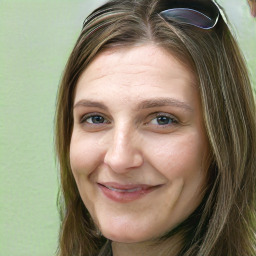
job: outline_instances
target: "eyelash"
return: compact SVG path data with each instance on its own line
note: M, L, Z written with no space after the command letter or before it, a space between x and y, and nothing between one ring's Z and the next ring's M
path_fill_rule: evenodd
M159 124L154 124L152 125L159 126L162 128L169 127L175 125L176 125L180 122L172 115L167 113L161 113L157 112L159 113L154 113L154 115L155 117L150 120L150 121L146 123L147 125L151 123L154 120L156 120L156 122L161 121L157 119L162 118L167 118L165 119L169 122L166 124L162 124L162 125L158 123Z
M150 124L156 127L162 128L171 127L175 125L178 125L179 123L178 119L173 116L173 115L166 113L156 112L158 113L154 113L149 116L150 120L145 123L145 125L149 126ZM88 126L100 126L112 123L105 117L105 116L99 113L90 113L83 116L82 117L80 121L81 124L84 124ZM91 118L99 118L103 119L103 122L95 123L93 123L92 119L90 123L87 121ZM164 118L166 119L161 121L167 121L167 123L165 124L160 124L158 123L160 118ZM152 123L155 119L156 120L156 124Z
M87 123L89 125L100 125L108 123L110 123L104 116L104 115L96 113L89 113L91 114L87 114L83 116L82 117L80 121L80 123ZM102 123L94 123L88 122L88 118L89 119L94 117L96 117L103 118L104 120L104 122Z

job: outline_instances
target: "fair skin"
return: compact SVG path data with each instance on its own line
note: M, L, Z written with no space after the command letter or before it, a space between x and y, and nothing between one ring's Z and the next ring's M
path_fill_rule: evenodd
M82 199L92 217L104 236L113 241L112 246L114 255L139 255L143 252L147 255L152 255L152 249L148 246L150 242L164 234L176 226L190 215L200 203L202 199L206 176L205 160L208 152L208 145L203 124L201 106L195 79L191 72L169 53L157 46L149 44L128 48L120 48L116 50L108 50L98 55L82 74L78 81L74 101L74 124L70 148L70 160L72 171Z

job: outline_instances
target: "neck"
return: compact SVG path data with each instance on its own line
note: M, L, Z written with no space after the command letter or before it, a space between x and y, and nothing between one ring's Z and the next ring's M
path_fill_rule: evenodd
M134 243L126 243L112 242L112 246L113 256L130 256L139 255L156 256L154 255L163 256L177 256L181 249L183 242L182 238L179 234L175 236L170 238L163 241L150 241Z

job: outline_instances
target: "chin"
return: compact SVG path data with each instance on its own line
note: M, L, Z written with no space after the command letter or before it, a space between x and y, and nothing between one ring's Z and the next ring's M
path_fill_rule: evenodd
M136 243L143 242L154 239L154 238L158 237L155 233L154 231L153 235L151 230L138 230L139 228L136 230L130 230L126 228L121 228L117 230L112 229L110 230L103 230L101 231L103 235L103 236L112 241L120 243Z
M141 242L144 240L136 239L133 237L128 237L121 235L117 235L119 236L107 236L109 237L105 236L105 237L110 240L117 243L128 243L126 244L132 243L136 243Z
M146 239L142 237L144 236L138 236L138 234L137 233L135 237L135 233L129 234L131 233L123 232L116 232L110 231L112 232L102 232L103 236L112 241L120 243L133 243L140 242L145 240Z

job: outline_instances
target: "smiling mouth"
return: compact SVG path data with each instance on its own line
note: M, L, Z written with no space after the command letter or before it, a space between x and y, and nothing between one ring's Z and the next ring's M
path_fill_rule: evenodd
M138 191L141 191L142 189L143 188L139 187L131 189L120 189L109 186L104 186L107 188L113 191L119 192L122 193L130 193Z
M161 187L162 185L163 184L157 185L149 185L141 184L127 185L123 185L116 183L97 183L98 186L105 196L110 199L114 201L122 203L129 202L136 200L148 194Z

